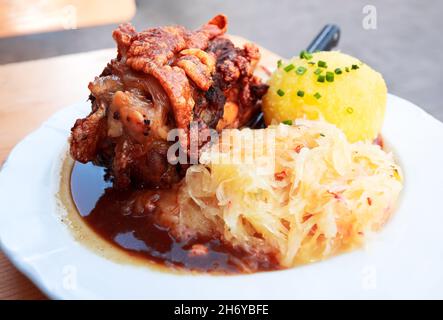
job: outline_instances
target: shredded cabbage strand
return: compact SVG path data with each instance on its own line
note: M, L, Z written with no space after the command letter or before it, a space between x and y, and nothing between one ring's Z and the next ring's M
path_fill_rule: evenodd
M394 208L402 187L402 176L400 167L394 162L393 155L382 150L380 146L365 142L349 143L342 131L335 126L322 121L297 120L292 126L282 124L255 131L274 136L274 149L265 139L252 140L251 129L231 130L228 141L224 140L201 154L201 164L189 167L180 195L180 208L183 217L192 217L208 223L202 225L216 225L224 241L253 253L273 253L283 267L323 259L338 252L360 246L366 237L385 224ZM235 157L245 160L236 163L219 161L223 157L231 159ZM250 143L233 143L240 138ZM252 145L252 162L243 159L251 156ZM273 165L270 171L269 164Z

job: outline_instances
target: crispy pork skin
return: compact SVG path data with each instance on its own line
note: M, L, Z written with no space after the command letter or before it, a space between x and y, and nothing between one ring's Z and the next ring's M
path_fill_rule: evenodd
M90 162L106 167L116 188L126 188L130 185L144 187L168 187L180 180L187 166L169 164L167 160L167 150L173 142L167 141L168 132L172 129L181 129L180 143L186 152L189 146L189 133L191 122L195 122L201 132L210 128L220 130L224 128L235 128L245 125L257 111L259 103L268 87L252 74L260 58L258 48L252 44L247 44L242 48L236 48L232 42L223 36L227 28L227 18L223 15L218 15L196 31L190 31L181 26L168 26L148 29L138 33L131 24L122 24L112 33L118 48L117 57L110 61L100 76L96 77L89 85L92 110L88 116L75 122L70 138L70 151L73 158L83 163Z

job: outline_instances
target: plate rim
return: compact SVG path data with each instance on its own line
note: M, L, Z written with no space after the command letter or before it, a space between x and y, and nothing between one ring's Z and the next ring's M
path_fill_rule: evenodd
M0 249L14 266L22 273L33 282L33 284L47 296L51 299L62 299L67 298L69 299L81 297L67 297L62 295L58 292L50 287L39 274L34 263L27 261L25 255L19 250L13 250L15 249L3 241L2 230L0 227ZM59 117L72 111L80 111L81 106L85 106L85 102L79 102L62 109L54 114L37 129L27 135L11 150L0 168L0 182L6 169L7 171L10 160L18 151L25 146L29 139L30 139L56 119ZM389 99L398 99L414 107L414 111L418 112L422 115L429 121L434 121L440 125L443 133L443 123L416 105L409 101L391 94L389 94Z

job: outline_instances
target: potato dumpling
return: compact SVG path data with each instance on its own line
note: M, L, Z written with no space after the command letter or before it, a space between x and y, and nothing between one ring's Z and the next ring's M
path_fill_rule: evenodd
M311 120L322 118L343 130L350 142L362 140L374 140L380 132L384 118L387 96L387 89L383 77L367 65L348 55L335 51L330 52L304 53L286 62L280 62L278 67L269 80L270 87L262 102L266 125L275 122L283 122L305 117Z

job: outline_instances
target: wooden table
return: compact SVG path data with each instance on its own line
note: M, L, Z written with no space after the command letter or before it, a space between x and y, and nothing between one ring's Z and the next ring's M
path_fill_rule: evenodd
M115 49L107 49L91 52L57 57L48 59L17 63L0 66L0 123L0 164L4 161L13 146L29 133L39 127L40 124L56 111L70 104L87 99L89 93L87 87L88 82L101 72L108 61L115 56ZM14 267L0 251L0 299L44 299L45 297L35 286Z
M92 1L88 0L54 0L46 1L24 0L19 1L15 0L2 0L0 3L0 37L8 37L34 33L89 27L108 24L115 24L131 20L136 11L135 0L96 0Z
M29 133L34 130L53 113L62 108L79 101L86 100L89 94L87 84L99 74L110 59L116 56L116 49L106 49L97 51L63 56L47 59L9 64L0 67L0 163L3 163L13 146ZM12 265L6 257L0 252L0 299L45 299L44 295ZM261 47L262 58L260 65L269 67L274 66L280 57ZM236 45L240 46L247 40L234 36L230 36Z

